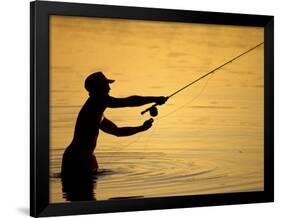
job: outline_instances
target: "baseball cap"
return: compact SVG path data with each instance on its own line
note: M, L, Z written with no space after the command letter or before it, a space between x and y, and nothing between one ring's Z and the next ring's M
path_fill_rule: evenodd
M86 78L85 83L84 85L86 90L90 92L91 91L96 88L103 86L104 83L113 83L115 80L108 79L102 72L96 72L91 74Z

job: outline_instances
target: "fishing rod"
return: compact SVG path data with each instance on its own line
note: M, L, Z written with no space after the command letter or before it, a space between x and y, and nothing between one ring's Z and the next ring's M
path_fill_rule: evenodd
M234 61L244 55L250 52L265 43L263 42L259 44L246 51L239 55L235 57L223 64L207 73L200 77L183 87L166 97L167 99L167 100L185 89L190 86L204 78L211 74L212 74L219 69ZM150 115L154 117L158 115L158 111L156 107L157 106L161 104L155 103L150 107L141 112L142 115L147 112L149 111L150 113Z

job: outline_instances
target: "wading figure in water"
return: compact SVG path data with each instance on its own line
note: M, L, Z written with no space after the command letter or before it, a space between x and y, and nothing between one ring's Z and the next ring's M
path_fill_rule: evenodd
M153 119L146 120L141 126L133 127L119 127L107 118L103 116L103 114L106 108L135 107L150 103L164 104L167 99L166 97L152 97L132 96L125 98L116 98L109 96L110 87L109 84L115 81L107 79L102 72L96 72L87 77L85 81L85 88L89 93L89 97L81 109L77 118L73 139L70 145L66 149L63 155L62 168L62 177L70 175L84 175L96 173L98 169L98 164L94 152L100 128L104 132L120 137L121 136L129 136L149 129L152 125Z

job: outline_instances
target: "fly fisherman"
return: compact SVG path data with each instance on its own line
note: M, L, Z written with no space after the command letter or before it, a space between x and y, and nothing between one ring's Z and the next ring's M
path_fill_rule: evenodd
M95 72L87 77L84 84L85 88L89 93L89 97L83 106L78 115L75 127L74 134L72 141L63 154L62 167L62 177L69 175L86 174L96 173L98 169L98 164L94 152L100 128L104 132L120 137L123 136L129 136L149 129L152 125L153 119L146 120L142 125L134 127L119 127L107 118L103 116L104 111L108 108L135 107L151 103L155 103L159 105L166 103L167 98L162 96L160 97L152 97L132 96L124 98L116 98L109 96L110 87L109 84L114 82L114 80L107 79L102 72Z

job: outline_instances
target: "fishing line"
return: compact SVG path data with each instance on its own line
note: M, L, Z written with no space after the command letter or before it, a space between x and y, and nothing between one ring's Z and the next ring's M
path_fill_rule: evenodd
M181 106L170 112L156 119L156 121L162 120L162 119L167 117L173 114L179 110L183 108L187 105L191 104L192 102L198 98L199 98L206 88L209 81L213 76L212 74L206 81L204 85L201 89L199 93L193 98L189 101L188 101Z
M204 90L205 90L209 81L213 76L212 74L210 77L209 76L204 85L201 89L200 92L197 95L190 100L183 104L183 105L175 109L176 109L154 120L153 125L152 127L153 129L150 131L150 134L146 135L144 134L139 135L137 139L122 146L122 150L133 144L140 141L141 139L148 139L151 138L154 134L156 130L156 128L155 127L153 128L153 126L157 126L155 125L157 123L164 118L168 117L169 116L175 113L186 106L187 105L191 103L202 95L201 94L204 92ZM148 140L145 141L147 142Z
M206 88L209 81L213 76L212 74L206 81L204 85L201 89L199 93L194 97L190 100L185 103L181 106L170 112L166 114L161 117L160 117L155 120L154 119L153 125L158 124L159 121L175 113L186 106L187 105L191 103L198 98L199 98ZM148 135L145 137L144 138L148 139L152 137L155 134L156 128L151 127L153 128L150 135Z
M140 141L140 139L144 137L144 132L143 134L139 134L137 138L136 139L132 141L127 143L128 144L122 145L121 144L121 149L117 148L120 150L122 150L135 143L139 141Z
M244 55L255 49L265 43L263 42L253 47L239 55L235 57L221 65L212 70L198 78L190 83L189 83L185 86L176 91L168 96L167 95L167 100L172 97L174 96L185 89L190 86L213 73L219 69L234 61ZM158 112L156 106L161 105L161 103L156 103L154 104L148 108L141 112L142 115L147 112L150 112L150 115L154 117L155 116L157 116Z
M255 49L265 43L263 42L253 47L237 56L228 61L212 70L193 81L185 86L174 92L168 96L167 95L167 100L185 89L190 86L206 77L212 74L212 76L215 72L216 71L239 58L244 55ZM210 76L201 90L198 95L197 95L190 101L172 111L165 115L157 119L153 122L158 122L164 118L165 118L176 112L187 105L191 103L201 95L205 89L211 77ZM156 106L160 105L157 103L154 104L145 110L141 112L142 115L147 112L149 111L151 116L157 116L158 112ZM145 136L143 134L139 136L135 141L131 142L124 146L122 146L123 148L121 149L123 149L134 143L135 143ZM153 134L155 130L155 127L152 131L152 133L148 136L146 137L151 137Z

